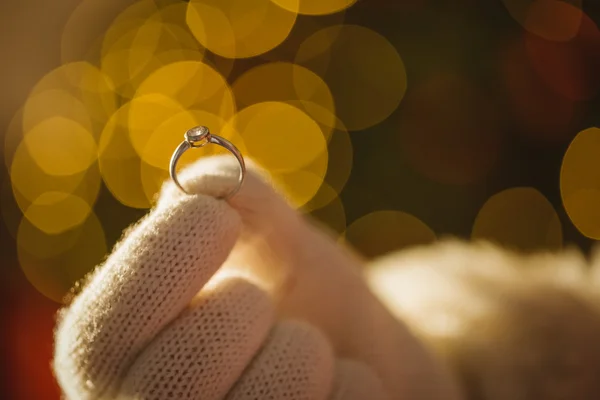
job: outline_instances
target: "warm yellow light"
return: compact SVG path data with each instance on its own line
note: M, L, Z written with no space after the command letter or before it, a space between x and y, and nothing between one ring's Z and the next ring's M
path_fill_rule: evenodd
M214 115L223 120L228 120L235 114L235 104L231 89L222 75L208 65L201 62L188 61L173 63L161 68L148 77L140 86L132 103L130 111L130 124L132 143L139 154L143 154L145 146L149 137L146 130L155 128L165 121L181 112L199 110Z
M126 115L127 119L126 123L126 127L129 134L129 138L133 147L140 157L144 154L146 146L156 128L166 121L178 114L186 111L179 102L161 94L151 94L137 97L125 106L127 111L121 111L121 115ZM178 136L178 132L173 132L173 136ZM182 139L184 133L180 133Z
M310 170L304 170L304 169L283 174L273 174L272 178L282 193L293 207L300 208L310 201L316 194L323 183L325 173L327 166L327 153L318 159L324 159L325 163L319 163L313 167L314 172Z
M320 124L325 135L329 137L336 122L335 117L335 107L332 95L326 83L315 73L301 66L285 62L274 62L260 65L251 69L239 77L231 86L236 100L240 109L257 103L270 101L285 102L295 105Z
M317 15L323 15L335 13L345 10L354 4L357 0L271 0L276 4L286 9L300 14Z
M529 251L544 249L557 249L562 247L562 227L558 216L552 205L543 194L534 188L524 187L518 187L505 190L489 198L479 212L473 226L472 235L473 239L485 239L520 250Z
M231 131L236 132L243 138L249 156L266 169L273 173L284 173L298 170L308 165L326 150L326 141L318 124L307 115L297 108L288 104L279 102L264 102L253 105L242 110L226 125L223 131L226 135L232 135Z
M125 11L124 15L134 14L127 17L118 18L107 33L103 45L102 68L114 81L119 93L126 98L131 98L141 83L152 73L162 67L174 62L196 60L201 61L204 57L204 50L190 33L181 25L185 17L187 4L183 3L172 4L160 9L142 2L131 7L133 11Z
M52 116L61 116L77 121L97 137L101 131L104 124L117 107L117 100L112 81L101 71L90 63L84 62L75 62L60 66L47 74L36 84L24 106L23 129L28 130L40 122Z
M407 213L400 211L387 210L372 212L358 219L348 226L343 238L350 243L365 256L372 257L380 256L405 247L429 243L435 240L436 236L434 232L426 224L416 217Z
M128 125L129 121L129 109L131 103L128 103L115 112L106 125L100 138L98 156L99 166L103 181L110 192L120 203L133 208L145 209L151 206L150 201L146 196L141 184L141 160L130 141Z
M571 143L564 156L560 174L560 186L561 196L565 210L573 223L583 235L596 240L600 239L600 187L600 160L598 156L600 149L600 128L593 127L581 131Z
M25 212L32 203L46 192L58 192L69 193L85 200L88 205L92 206L96 200L100 189L101 180L97 164L91 165L87 170L71 175L66 175L62 176L46 174L38 165L29 152L26 145L23 141L16 149L12 162L10 170L11 181L15 198L21 210Z
M97 153L96 143L91 133L83 126L74 121L59 116L49 118L43 121L24 134L24 141L32 157L38 165L46 174L51 175L65 176L72 175L85 171L96 161Z
M21 223L17 237L17 253L20 266L26 278L40 293L57 302L62 302L64 297L75 284L103 260L107 251L106 241L103 228L97 216L92 212L82 224L75 228L57 235L49 235L37 230L25 219Z
M63 232L74 228L80 225L88 217L91 212L91 207L85 200L71 194L62 192L45 192L33 201L31 205L25 210L24 215L35 227L44 232L50 234L59 234Z
M328 27L317 32L305 40L299 48L295 62L309 68L324 78L334 96L337 115L349 130L362 130L382 122L397 108L405 93L407 85L407 79L403 61L394 46L383 36L367 28L356 25Z
M196 38L205 48L218 55L229 58L246 58L259 55L272 49L284 41L289 34L296 20L297 14L280 7L269 0L247 0L243 1L231 0L191 0L188 5L186 22Z
M55 89L50 89L30 96L24 104L21 125L22 131L26 132L30 131L43 122L53 118L60 118L67 119L76 123L89 132L93 131L94 125L86 107L81 100L77 98L67 91Z

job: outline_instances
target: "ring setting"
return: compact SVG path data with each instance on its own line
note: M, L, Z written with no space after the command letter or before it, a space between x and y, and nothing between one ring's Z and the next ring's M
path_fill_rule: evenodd
M216 144L226 149L236 157L240 167L240 174L236 185L229 193L219 198L226 199L231 197L239 191L245 177L246 169L245 163L242 155L235 145L222 137L212 134L207 126L197 126L186 131L184 135L184 140L176 149L171 158L169 169L170 175L176 186L186 194L190 194L182 185L178 180L176 168L179 160L184 152L192 148L201 148L208 144Z

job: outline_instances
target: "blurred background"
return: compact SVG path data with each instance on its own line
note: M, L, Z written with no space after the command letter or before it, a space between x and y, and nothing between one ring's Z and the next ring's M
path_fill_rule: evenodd
M169 157L187 129L200 123L234 142L244 154L264 166L295 207L317 218L369 258L411 245L426 243L447 235L491 240L525 252L575 246L588 253L600 235L600 73L600 3L584 0L190 0L59 0L0 1L0 149L0 257L0 349L2 354L0 399L59 399L50 368L54 315L78 280L100 263L127 226L146 214L167 174ZM220 151L210 146L185 156L184 162Z

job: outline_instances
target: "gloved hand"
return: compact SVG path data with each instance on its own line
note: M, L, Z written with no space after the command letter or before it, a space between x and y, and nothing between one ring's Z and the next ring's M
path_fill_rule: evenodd
M239 193L227 201L215 199L235 183L239 167L227 157L215 157L199 161L181 173L179 178L193 195L186 195L169 182L164 185L155 209L129 230L105 262L88 279L81 293L60 313L56 336L54 371L67 399L315 399L368 399L453 400L459 398L452 379L402 322L397 320L369 290L361 273L361 260L349 250L342 247L327 233L287 205L258 170L250 172Z

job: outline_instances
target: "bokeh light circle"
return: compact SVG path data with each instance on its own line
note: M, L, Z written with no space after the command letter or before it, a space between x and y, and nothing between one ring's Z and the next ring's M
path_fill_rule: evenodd
M585 236L596 240L600 240L600 159L598 155L600 151L600 129L595 127L586 129L578 133L568 148L564 156L560 173L560 188L563 205L570 219L579 231Z
M323 183L325 172L327 167L326 164L316 173L311 171L303 170L294 171L289 173L281 174L272 174L272 179L282 195L284 195L286 199L292 207L299 208L303 206L311 200L316 194Z
M299 48L295 62L310 69L322 77L328 85L334 97L337 115L349 130L362 130L377 124L386 119L397 108L405 94L407 86L407 77L403 61L394 46L383 36L365 27L354 25L339 25L322 29L307 38Z
M324 15L337 13L346 9L353 5L358 0L270 0L283 8L299 14L316 15Z
M85 221L76 228L58 235L48 235L38 231L33 227L28 225L28 221L24 219L19 228L17 236L17 253L20 266L29 282L41 293L52 300L61 303L74 285L103 260L107 251L106 241L104 231L100 222L95 214L91 213Z
M565 42L575 37L582 21L583 13L581 9L582 5L582 0L569 0L565 1L555 0L502 0L505 6L513 18L527 31L544 39L554 41Z
M406 247L431 243L436 239L435 233L423 221L412 215L402 211L384 210L370 213L356 220L349 225L344 234L344 240L350 243L361 253L368 258L372 258L386 254Z
M59 192L45 192L33 201L29 207L25 210L24 215L32 224L42 231L49 234L58 234L78 226L86 219L91 212L91 207L86 201L76 196L69 193Z
M78 124L88 131L92 131L94 125L86 107L78 98L64 90L50 89L30 96L25 103L23 109L21 126L25 135L37 126L51 118L61 118L72 121Z
M278 102L263 102L247 107L240 111L224 126L223 133L227 136L237 134L242 137L249 156L264 168L271 172L280 173L291 172L303 168L327 150L327 143L318 124L306 114L299 109L289 104Z
M136 93L136 97L152 94L160 94L176 101L184 108L199 109L216 114L226 119L232 116L235 110L232 92L225 78L212 67L204 63L196 61L182 61L169 64L152 73L140 86Z
M308 203L303 206L303 209L307 211L319 209L326 206L340 195L346 184L350 176L353 164L353 146L349 134L339 120L329 140L327 153L319 157L304 169L312 172L321 177L320 168L324 165L326 168L326 172L323 178L323 183L312 197ZM327 156L326 160L323 159Z
M472 230L472 239L483 239L495 242L504 246L524 251L533 251L545 249L558 249L562 247L562 227L558 216L554 208L547 198L536 189L528 187L518 187L505 190L490 197L479 211Z
M96 163L90 166L87 170L70 175L59 176L57 175L50 175L44 172L30 154L27 147L23 141L15 151L10 170L10 174L14 197L22 212L25 212L33 202L45 193L50 192L58 192L71 194L83 199L91 208L96 201L101 185L101 179L98 167Z
M131 103L127 103L116 111L106 124L99 141L98 149L98 161L101 175L106 187L117 201L129 207L142 209L149 208L151 204L146 196L141 184L141 159L131 143L128 126L129 120L129 110Z
M57 175L61 176L77 174L86 170L96 161L97 153L96 143L92 134L83 126L74 121L61 117L51 117L38 124L25 134L24 141L32 157L42 170L49 175Z
M97 136L100 132L104 124L117 107L117 99L113 84L109 77L92 64L83 61L65 64L53 70L47 74L36 84L24 106L23 117L23 128L25 132L42 121L52 116L60 116L77 121Z
M131 6L133 15L129 18L124 18L116 21L108 32L103 43L102 60L102 70L112 78L119 93L126 98L131 98L139 86L151 73L164 66L174 62L200 60L204 58L204 49L200 47L194 37L181 25L185 15L187 5L183 3L172 4L159 9L157 5L148 5L144 2ZM133 11L143 14L135 17Z
M235 103L231 89L222 75L208 65L201 62L188 61L173 63L163 67L151 74L139 87L134 98L131 103L129 124L131 141L138 154L143 155L151 133L165 121L185 111L200 110L226 121L230 119L235 113ZM191 127L190 125L181 134Z
M218 55L229 58L247 58L262 54L274 48L285 40L289 34L296 20L297 14L281 7L268 0L247 0L243 1L231 0L190 0L188 4L186 19L188 26L195 37L205 48Z
M316 121L321 123L324 132L326 136L330 136L331 129L335 124L335 107L332 95L326 83L316 74L308 69L301 66L286 62L274 62L260 65L249 70L236 79L232 86L233 93L240 109L255 104L268 101L287 102L298 107Z
M272 62L294 62L297 52L301 45L309 36L323 28L330 26L336 26L343 25L346 17L345 11L332 14L319 16L318 18L311 16L303 15L299 15L289 36L278 46L266 53L260 55L259 58Z
M127 114L126 126L129 134L130 143L141 158L145 151L146 146L155 129L165 121L180 113L185 111L181 104L169 97L159 94L149 94L151 95L140 96L135 98L125 106L127 111L121 111L121 114ZM171 134L177 135L177 131Z

